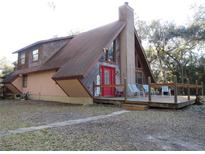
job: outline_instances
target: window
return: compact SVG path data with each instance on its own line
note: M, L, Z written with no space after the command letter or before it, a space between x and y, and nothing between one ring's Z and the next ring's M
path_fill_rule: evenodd
M21 53L20 56L20 64L25 64L25 53Z
M111 62L115 62L116 56L116 41L113 41L110 48L108 49L106 49L105 53L106 51L105 59L106 61Z
M39 57L39 53L38 49L34 50L32 52L32 61L38 61Z
M143 84L143 72L137 72L136 75L136 83L141 84Z
M23 75L22 80L22 87L25 88L27 87L27 75Z
M104 73L104 83L105 85L109 85L110 83L110 72L107 70L105 70Z

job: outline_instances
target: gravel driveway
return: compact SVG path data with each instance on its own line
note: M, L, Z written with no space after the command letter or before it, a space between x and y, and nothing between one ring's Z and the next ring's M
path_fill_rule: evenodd
M134 111L122 114L118 116L102 119L81 124L56 128L46 129L34 132L8 136L0 138L0 150L205 150L205 105L198 106L194 105L180 110L165 110L151 109L147 111ZM109 114L113 112L121 110L120 108L112 106L103 106L99 105L87 106L75 106L54 104L50 103L38 102L40 104L35 104L34 102L30 102L31 110L25 110L21 113L15 111L16 116L21 118L21 114L27 116L24 120L19 121L23 123L28 121L26 119L33 121L27 125L36 125L53 122L92 116L94 115ZM0 101L0 109L1 123L2 121L2 115L6 113L5 109L12 111L17 110L24 107L28 107L28 105L25 106L25 102L16 102L14 103L8 102L9 106L13 106L7 108L5 104ZM8 126L1 127L2 130L8 129ZM16 120L15 116L11 116L10 118ZM14 128L19 124L11 126ZM31 119L33 114L35 118ZM50 118L47 118L48 114Z

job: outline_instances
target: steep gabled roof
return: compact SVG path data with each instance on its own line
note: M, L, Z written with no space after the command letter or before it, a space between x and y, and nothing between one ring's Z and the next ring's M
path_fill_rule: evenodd
M73 77L83 77L89 68L98 57L102 54L103 48L107 48L115 38L121 31L125 26L125 22L117 21L112 23L80 34L76 36L57 54L45 64L42 67L46 69L51 68L60 68L53 77L55 79L59 79Z
M125 26L126 24L120 21L114 22L101 27L85 32L79 34L74 37L72 36L65 37L40 41L25 47L15 52L19 52L25 50L36 45L42 44L63 39L71 39L68 43L58 51L43 64L40 66L33 67L15 71L8 76L4 81L6 83L12 82L19 74L24 74L55 69L59 71L57 71L53 78L57 79L61 78L78 77L82 77L93 63L102 53L103 48L107 48L117 36Z
M16 71L9 75L3 82L9 82L15 79L19 74L23 74L42 71L55 69L58 70L53 77L55 79L61 79L77 77L79 78L84 76L90 67L102 54L103 48L107 48L120 33L125 26L127 24L121 21L117 21L110 24L79 34L74 37L63 37L66 39L70 38L70 41L45 62L43 65ZM149 65L147 61L147 58L144 52L144 50L139 40L136 30L135 31L136 44L137 52L138 50L142 60L145 67L146 73L152 78L152 82L154 82L154 78ZM40 41L38 42L42 43L46 43L50 41ZM29 48L27 47L21 49ZM53 39L49 40L52 41Z

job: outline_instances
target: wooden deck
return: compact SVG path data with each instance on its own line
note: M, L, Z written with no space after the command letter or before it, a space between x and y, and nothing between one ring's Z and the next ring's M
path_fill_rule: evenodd
M152 96L152 101L150 102L148 101L148 97L137 97L127 98L126 103L124 97L96 97L94 100L95 103L113 104L115 104L120 105L124 103L129 104L144 105L148 105L149 107L158 108L178 109L188 106L195 103L196 96L190 96L190 100L188 100L188 96L179 96L177 97L178 99L177 103L174 103L174 96Z

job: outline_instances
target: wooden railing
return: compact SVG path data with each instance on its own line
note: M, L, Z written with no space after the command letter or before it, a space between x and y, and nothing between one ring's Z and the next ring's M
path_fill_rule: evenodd
M177 82L177 78L176 75L174 78L174 82L170 83L151 83L151 77L148 77L148 81L149 89L148 91L149 95L148 93L149 101L153 100L151 98L151 88L161 88L163 86L173 87L174 89L174 102L177 103L178 89L181 88L187 89L188 99L189 101L190 99L190 89L194 89L196 90L195 92L196 96L199 95L199 89L201 89L201 93L202 97L204 95L203 82L201 82L201 85L198 85L198 81L196 80L195 84L190 84L189 78L188 80L187 78L187 83L179 83Z
M201 95L204 95L203 90L204 92L203 86L203 82L201 82L201 85L198 85L198 81L196 80L195 84L190 84L189 79L187 79L187 83L179 83L178 84L177 79L175 75L174 82L170 83L152 83L151 81L151 77L148 77L148 99L150 103L152 101L151 92L151 88L161 88L162 86L166 86L174 88L174 102L177 103L178 99L178 90L179 88L183 88L187 89L187 95L189 101L190 99L190 89L195 89L195 94L198 95L199 95L199 90L201 90ZM93 100L95 97L95 92L96 88L100 88L100 95L101 97L102 89L107 87L112 88L122 87L123 91L124 100L127 101L127 81L125 77L123 84L104 85L98 85L93 82Z
M95 96L95 92L96 88L100 88L100 97L101 95L103 87L104 88L115 88L115 89L119 87L121 87L123 89L122 92L123 94L121 95L123 95L125 100L127 100L127 84L126 85L125 83L127 83L126 77L124 80L124 83L125 84L119 84L107 85L98 85L94 83L96 82L93 82L93 99Z
M173 87L177 86L179 88L189 88L187 87L191 88L196 89L194 88L199 88L199 89L203 87L201 85L189 84L175 83L151 83L151 85L150 83L151 87L156 88L160 88L162 86L166 86Z

